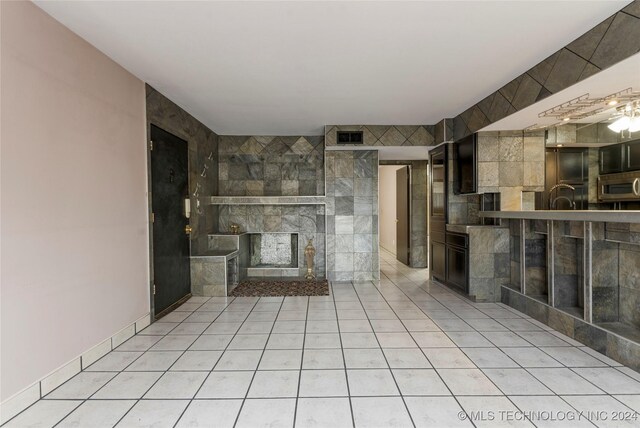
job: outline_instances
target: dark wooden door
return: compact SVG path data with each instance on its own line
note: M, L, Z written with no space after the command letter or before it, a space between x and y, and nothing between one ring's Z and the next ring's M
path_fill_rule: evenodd
M397 260L407 265L410 265L410 222L409 218L410 212L410 171L408 166L396 170L396 250Z
M187 142L153 125L151 131L152 148L151 153L151 195L153 218L153 244L154 308L154 315L160 314L190 293L190 255L189 236L185 231L189 222L184 213L184 200L188 195L188 146Z

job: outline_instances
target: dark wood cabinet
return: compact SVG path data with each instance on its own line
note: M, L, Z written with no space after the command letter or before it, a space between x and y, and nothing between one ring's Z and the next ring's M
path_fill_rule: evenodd
M602 147L599 151L599 173L602 174L618 173L623 171L624 167L624 145L620 144L613 145Z
M640 140L633 141L606 146L599 149L599 171L600 175L634 171L640 170Z
M430 219L429 223L430 239L430 269L431 277L442 282L446 282L446 240L445 240L447 216L447 198L448 170L447 145L443 145L434 149L429 153L430 183Z
M588 185L589 181L588 160L588 149L584 148L561 148L556 149L547 149L546 156L546 190L543 197L542 206L545 209L572 210L571 201L575 201L575 209L588 209ZM565 187L561 187L553 190L553 194L549 195L552 189L556 184L567 184L575 188L575 191ZM554 203L552 208L549 204L550 198Z
M625 171L633 171L640 170L640 140L638 141L624 143L625 167Z
M446 282L446 247L444 243L432 241L430 250L431 258L431 271L432 277L442 282Z
M453 233L447 233L446 238L446 283L465 293L468 293L468 271L469 267L468 246L468 235Z

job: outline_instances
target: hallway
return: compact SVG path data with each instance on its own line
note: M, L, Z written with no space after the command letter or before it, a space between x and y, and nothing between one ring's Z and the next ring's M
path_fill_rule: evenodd
M194 298L137 335L10 421L6 427L87 427L91 426L156 427L221 427L294 426L298 427L471 426L470 417L476 426L626 426L637 426L636 412L640 411L640 378L637 373L502 305L472 303L425 279L427 270L406 268L383 250L381 264L383 277L378 288L371 283L335 283L330 297L268 298Z

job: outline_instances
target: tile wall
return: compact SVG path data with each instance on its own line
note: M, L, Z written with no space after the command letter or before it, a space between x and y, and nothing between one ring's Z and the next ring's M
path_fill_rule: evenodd
M378 152L373 150L345 151L326 151L326 183L327 269L329 279L338 281L361 280L379 280L378 193Z
M508 227L492 227L481 226L469 228L469 295L477 302L494 302L499 300L501 286L508 283L510 278L509 231Z
M320 195L324 194L323 156L324 146L324 136L219 136L219 196L275 196Z
M526 191L544 191L545 169L545 145L544 132L526 133L519 131L502 131L498 132L482 132L478 134L478 193L503 193L513 191L519 192Z

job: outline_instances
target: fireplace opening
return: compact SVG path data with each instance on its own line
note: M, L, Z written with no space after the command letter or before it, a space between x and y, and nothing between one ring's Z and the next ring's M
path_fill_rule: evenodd
M298 268L298 233L255 233L250 235L250 267L262 269L277 268Z

